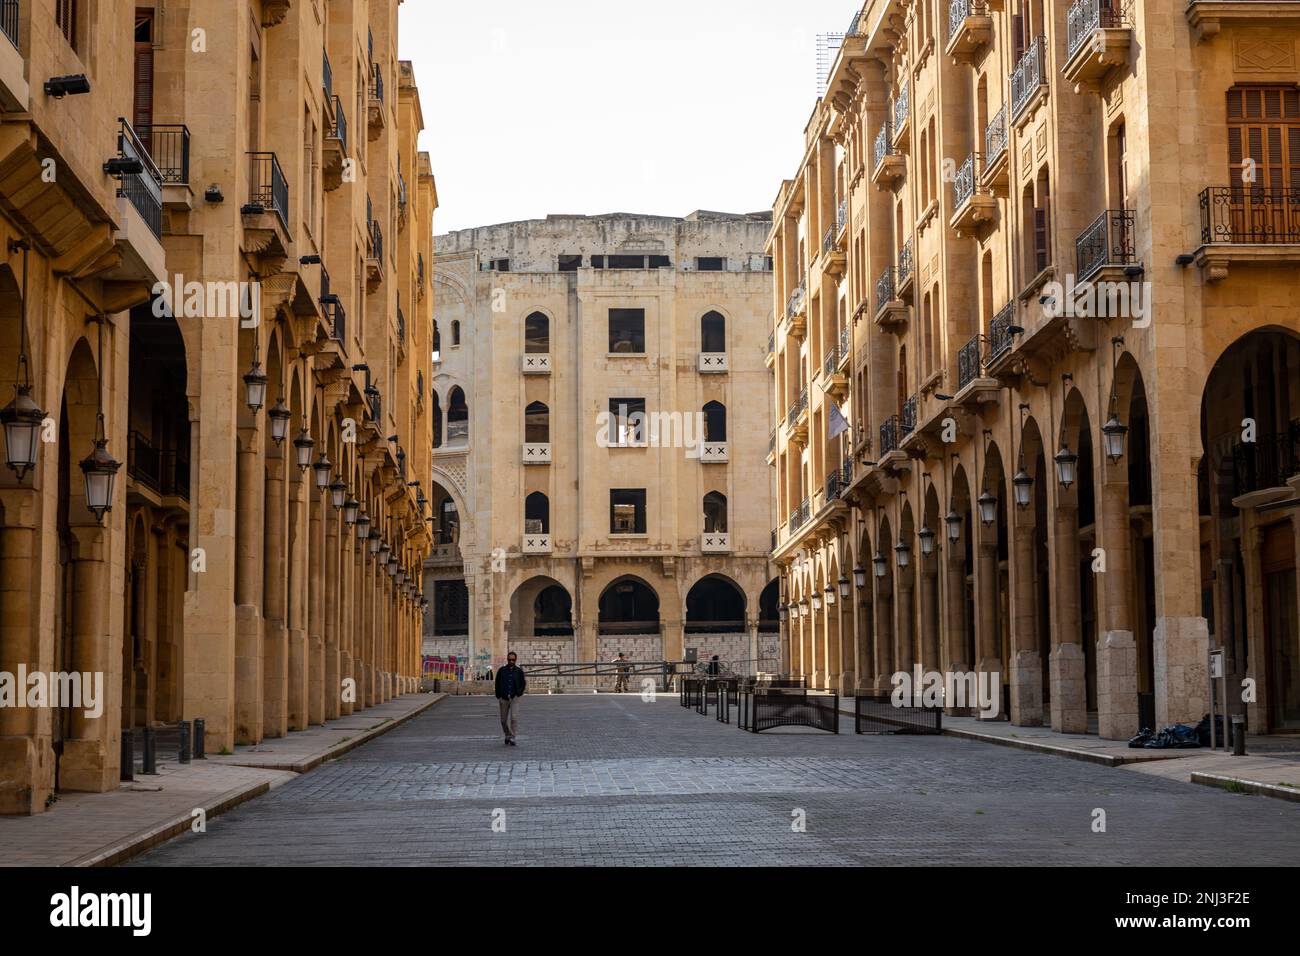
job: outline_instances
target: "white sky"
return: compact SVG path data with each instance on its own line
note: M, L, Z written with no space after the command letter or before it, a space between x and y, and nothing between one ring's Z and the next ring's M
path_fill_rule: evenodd
M541 217L549 213L595 214L610 211L681 216L699 208L740 213L770 209L782 179L794 174L803 151L802 132L816 99L816 33L843 32L860 0L408 0L400 6L399 57L413 61L427 128L420 143L431 153L441 204L435 216L435 232Z

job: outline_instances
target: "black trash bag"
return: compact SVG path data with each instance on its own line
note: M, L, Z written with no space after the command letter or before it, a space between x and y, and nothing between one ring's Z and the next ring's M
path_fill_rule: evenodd
M1201 747L1209 747L1211 743L1210 715L1207 713L1196 727L1196 734ZM1215 714L1214 721L1217 742L1222 745L1226 739L1223 714Z
M1147 744L1155 735L1154 731L1149 728L1141 728L1139 733L1130 739L1128 743L1128 747L1134 749L1144 748Z

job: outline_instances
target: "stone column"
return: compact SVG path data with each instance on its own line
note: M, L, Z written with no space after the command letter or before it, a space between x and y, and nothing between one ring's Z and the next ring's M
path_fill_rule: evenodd
M824 684L826 688L837 692L841 690L842 657L841 616L840 599L836 590L835 603L826 608L826 679Z
M1002 666L999 625L1000 607L1000 575L997 548L997 525L985 527L982 523L976 554L976 627L978 660L977 671L981 680L988 680L996 698L995 702L1000 712L1001 706ZM978 702L968 702L968 706L975 707ZM984 716L981 711L981 719L996 719Z
M289 567L288 582L288 723L290 729L300 731L308 729L308 696L307 583L308 561L306 480L300 475L289 482L289 523L288 546Z
M288 642L286 587L286 555L284 458L266 459L265 492L265 517L262 552L263 580L263 729L265 737L283 737L288 730Z
M898 597L896 613L895 671L912 674L915 662L915 623L916 617L913 576L909 571L898 575Z
M327 501L324 511L324 644L323 693L324 715L326 720L337 719L341 714L341 685L342 675L341 636L346 605L344 562L339 537L340 518Z
M309 518L307 580L308 593L307 624L307 719L310 724L322 725L326 719L325 700L325 592L326 558L324 534L324 509L329 507L324 494L316 488L313 474L310 470L305 481Z
M893 598L890 589L891 583L889 578L875 578L876 588L874 605L876 613L876 620L874 649L875 687L876 692L888 694L893 690L892 677L896 670L893 652L894 645L893 608Z
M1134 579L1134 568L1129 517L1127 464L1121 461L1120 465L1104 464L1106 475L1101 491L1098 542L1105 559L1105 570L1098 584L1099 617L1101 621L1101 632L1097 639L1097 697L1100 737L1108 739L1127 739L1138 731L1137 680L1137 647L1133 629L1134 618L1131 598Z
M1048 543L1053 553L1052 569L1053 573L1052 601L1053 647L1049 662L1051 726L1058 733L1087 733L1086 684L1086 664L1081 639L1078 514L1076 501L1072 496L1055 508L1052 540Z
M1010 575L1014 599L1012 609L1012 640L1013 650L1010 679L1011 723L1017 726L1041 726L1043 722L1042 665L1038 636L1037 597L1035 587L1036 560L1035 543L1036 526L1031 511L1020 512L1021 519L1015 523L1012 542Z
M45 629L38 627L43 591L57 593L57 579L62 570L56 560L41 561L38 549L40 540L35 527L41 502L36 493L25 488L0 491L4 520L0 527L0 636L0 671L16 675L21 664L44 673L52 670L55 634L41 635ZM24 814L40 812L53 788L53 759L49 721L37 722L37 710L24 707L0 707L0 814Z
M938 577L938 558L934 556L918 558L921 562L919 577L919 597L921 652L921 663L925 671L941 671L941 661L939 645L939 621L940 607Z
M237 557L235 573L236 631L235 667L235 742L239 744L257 744L264 737L264 667L262 641L263 631L262 607L264 586L263 551L266 541L264 522L266 490L264 466L261 451L264 440L259 428L240 428L237 434L238 449L236 503L236 541Z

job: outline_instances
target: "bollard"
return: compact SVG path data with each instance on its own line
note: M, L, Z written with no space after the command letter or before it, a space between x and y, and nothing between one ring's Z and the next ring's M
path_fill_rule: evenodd
M134 761L133 738L132 729L122 729L120 764L120 782L134 782Z
M1231 719L1231 723L1233 730L1233 756L1246 756L1245 744L1246 729L1244 716L1240 715L1233 715Z
M191 762L190 739L191 726L189 721L183 720L179 722L179 763L183 764L187 764Z
M197 717L194 721L194 755L195 759L203 760L206 759L205 750L205 720Z
M143 761L143 775L157 775L155 750L156 744L153 728L145 726L144 730Z

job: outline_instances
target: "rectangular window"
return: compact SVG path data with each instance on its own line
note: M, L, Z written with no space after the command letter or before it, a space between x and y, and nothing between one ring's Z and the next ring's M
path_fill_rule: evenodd
M613 489L610 494L611 510L611 520L610 531L611 535L646 535L646 489Z
M581 268L583 259L582 255L560 255L558 259L558 268L560 272L576 272Z
M606 257L603 255L593 255L591 261L591 265L593 269L602 270L606 268Z
M487 271L500 272L511 272L511 263L509 258L495 259L490 261L488 267Z
M726 270L726 259L721 257L698 257L696 261L697 271L704 272L720 272Z
M638 397L617 397L609 399L609 410L610 420L609 439L612 447L628 447L646 444L646 399Z
M645 354L645 309L609 309L609 352L621 354Z
M650 269L671 268L672 263L670 257L659 255L653 255L649 257L649 262L648 266Z
M611 269L641 269L645 268L645 256L621 255L612 255L608 257L608 267Z

